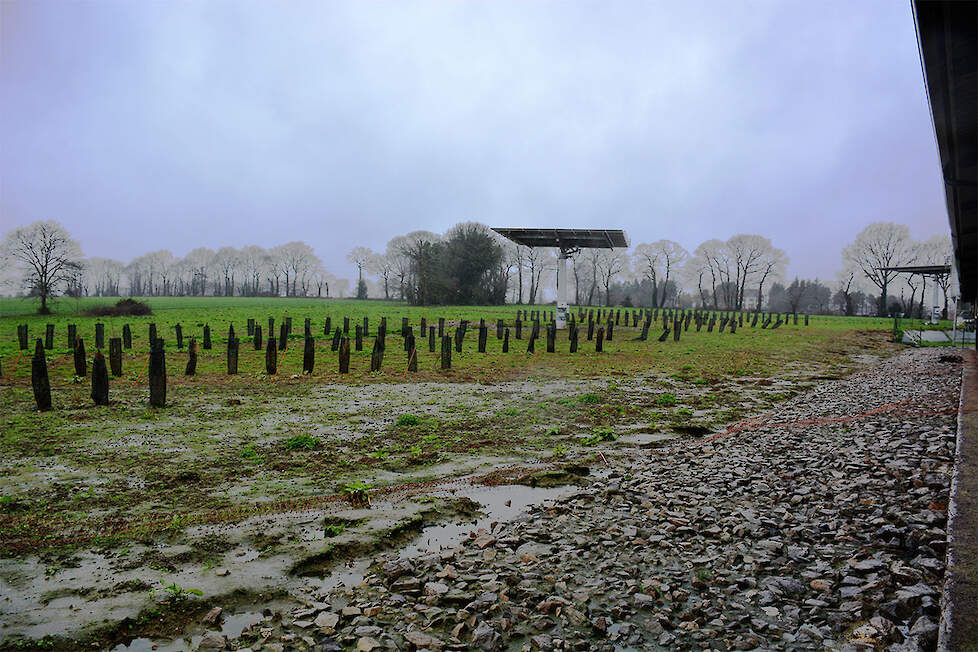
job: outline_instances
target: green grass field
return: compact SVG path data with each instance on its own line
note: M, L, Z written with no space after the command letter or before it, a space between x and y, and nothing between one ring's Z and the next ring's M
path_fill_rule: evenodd
M396 483L402 474L424 474L427 468L483 455L533 461L556 450L587 456L590 444L628 423L651 430L710 431L782 401L812 379L844 373L858 354L889 355L891 321L860 318L812 317L809 327L791 322L775 330L745 325L735 333L689 329L678 341L657 342L662 325L654 323L648 342L633 341L641 329L619 326L601 354L582 332L579 352L570 354L566 330L558 333L556 353L546 353L545 335L527 354L528 326L519 341L512 332L508 354L494 334L496 318L512 328L518 307L412 307L397 303L345 300L214 298L149 298L153 316L97 318L77 314L97 300L59 301L54 316L24 314L33 306L19 299L0 300L0 354L3 364L0 399L0 549L58 539L40 523L97 522L105 518L136 519L157 509L177 515L226 508L256 500L291 500L335 491L342 483L367 478L376 483ZM134 347L124 352L123 376L110 379L110 406L96 408L89 397L91 379L76 377L67 340L67 324L75 324L91 359L96 322L105 323L106 342L130 323ZM444 316L451 334L460 318L472 322L461 354L453 352L452 370L439 370L439 356L419 341L419 372L409 374L399 332L402 317L408 317L416 330L422 316L432 325ZM245 329L248 317L265 326L268 318L293 318L293 333L275 376L265 375L265 351L255 351ZM47 353L55 410L36 413L30 383L30 354L48 322L55 325L54 348ZM351 352L350 374L341 374L322 325L329 316L335 329L347 316L356 324L366 315L371 327L362 352ZM148 408L148 326L152 322L166 341L168 392L166 409ZM173 328L179 323L188 337L200 337L205 323L212 328L213 349L201 350L196 376L183 375L187 353L176 349ZM388 318L387 352L381 372L369 373L369 352L382 315ZM308 316L316 342L316 368L312 375L302 375L302 328ZM230 323L241 340L239 375L226 374L225 342ZM479 318L491 325L487 353L477 352ZM19 324L28 324L32 350L20 352L15 334ZM639 401L622 388L637 384L652 395ZM47 468L58 467L51 482Z

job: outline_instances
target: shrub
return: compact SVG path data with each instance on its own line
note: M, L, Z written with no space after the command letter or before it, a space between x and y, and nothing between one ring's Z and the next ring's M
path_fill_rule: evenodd
M656 402L658 405L667 406L671 406L676 404L677 400L674 394L670 393L664 393L657 396Z
M421 423L421 418L415 415L409 414L400 416L397 420L396 425L400 427L406 427L413 426L417 425Z
M283 442L283 446L288 450L311 450L317 448L319 441L315 438L306 434L301 434L288 438Z
M119 300L114 306L96 306L86 310L85 314L91 316L143 316L152 314L152 310L148 304L127 298Z

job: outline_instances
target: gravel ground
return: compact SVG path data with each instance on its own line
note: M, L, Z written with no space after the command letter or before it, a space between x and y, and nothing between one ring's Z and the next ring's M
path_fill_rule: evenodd
M840 380L825 382L738 430L710 439L686 441L654 449L606 448L607 470L594 470L594 481L507 523L474 532L452 547L409 558L395 551L375 561L360 586L309 595L306 607L286 614L273 614L230 642L214 631L199 642L204 646L259 650L316 649L652 650L659 649L935 649L939 614L939 593L944 570L946 509L953 458L960 365L939 349L911 350Z

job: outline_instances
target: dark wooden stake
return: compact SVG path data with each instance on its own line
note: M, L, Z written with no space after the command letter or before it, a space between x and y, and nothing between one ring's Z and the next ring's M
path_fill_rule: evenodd
M446 370L451 369L452 347L452 338L446 335L441 337L441 369ZM443 320L440 320L440 327L441 329Z
M149 382L150 396L149 403L151 407L161 408L165 406L167 389L166 384L166 373L164 347L163 342L157 339L153 341L150 353L149 362Z
M52 403L50 385L45 355L42 341L39 338L36 343L34 355L32 359L32 365L31 382L37 408L38 411L48 411L52 409Z
M194 376L195 373L198 355L198 344L195 338L190 338L188 346L188 360L185 369L185 376Z
M240 340L236 337L231 337L227 343L227 375L234 375L238 373L239 344Z
M75 375L81 377L87 376L87 367L86 354L83 339L79 337L76 341L74 352L74 357Z
M203 329L203 343L202 345L204 350L210 350L212 347L211 335L211 331L209 325L205 325Z
M122 376L122 342L121 338L110 338L109 343L109 354L110 366L112 375L118 378Z
M303 360L303 373L308 374L312 374L314 370L315 354L315 349L314 340L311 336L307 336L304 343Z
M277 352L276 339L273 335L267 338L266 355L266 373L269 375L275 375L277 371Z
M53 349L54 343L54 338L55 328L54 324L46 324L45 339L45 344L44 342L45 349L49 350Z
M102 406L107 406L109 403L108 397L109 387L109 378L104 355L98 350L93 357L91 397L95 405Z
M260 325L256 323L254 327L253 344L254 350L259 351L263 349L262 342L262 329Z
M603 327L597 329L595 343L595 352L603 352L603 345L605 332Z
M123 326L122 333L123 345L124 349L132 349L132 342L131 329L128 323Z
M339 355L339 373L344 374L349 373L350 353L350 343L348 337L343 337L340 342Z

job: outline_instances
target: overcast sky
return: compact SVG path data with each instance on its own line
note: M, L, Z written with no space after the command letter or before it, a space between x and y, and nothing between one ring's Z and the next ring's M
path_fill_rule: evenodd
M842 245L868 223L882 219L905 223L918 239L948 231L935 143L922 80L909 1L785 2L369 2L143 2L3 0L0 4L0 231L41 219L58 219L74 234L87 254L125 260L162 247L181 257L192 248L308 241L334 273L351 274L344 255L356 244L382 250L389 238L418 228L441 232L460 220L478 220L493 226L625 228L634 244L668 238L692 249L703 240L745 232L766 235L790 255L789 275L833 277Z

